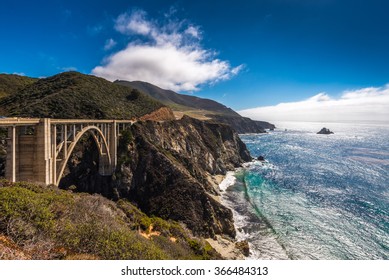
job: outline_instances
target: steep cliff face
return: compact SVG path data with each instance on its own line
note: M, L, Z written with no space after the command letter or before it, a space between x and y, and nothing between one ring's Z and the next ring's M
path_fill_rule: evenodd
M183 222L196 234L207 237L219 234L235 235L231 211L219 203L214 197L218 192L208 179L210 175L223 174L232 169L251 159L249 154L244 144L230 127L226 125L202 122L185 116L182 120L160 123L147 121L133 125L130 130L124 133L119 148L119 164L114 181L114 191L118 197L125 197L136 203L144 211L150 215L154 215Z

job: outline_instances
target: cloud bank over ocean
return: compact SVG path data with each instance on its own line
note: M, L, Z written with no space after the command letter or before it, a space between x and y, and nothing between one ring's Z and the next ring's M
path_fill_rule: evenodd
M373 122L377 121L380 122L389 121L389 84L382 87L374 87L364 88L352 91L346 91L338 98L334 98L325 93L320 93L308 99L302 101L283 103L273 106L260 107L242 110L238 112L243 116L258 120L277 121L319 121L340 122L359 121L364 122L369 121Z
M243 66L232 67L229 62L218 59L214 51L204 49L201 45L202 33L199 27L184 21L171 20L169 16L162 22L155 20L148 19L145 10L135 10L130 13L121 14L115 21L115 30L124 36L128 36L129 43L125 48L105 58L102 65L96 67L91 71L95 75L100 76L112 81L118 79L131 81L140 80L152 83L166 89L181 91L194 91L199 90L202 84L212 84L223 80L227 80L239 73ZM111 49L117 42L107 41L105 49Z

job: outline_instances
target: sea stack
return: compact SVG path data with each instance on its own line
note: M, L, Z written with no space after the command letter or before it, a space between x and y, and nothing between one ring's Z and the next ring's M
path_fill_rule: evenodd
M265 160L264 156L261 155L257 157L257 160L260 161L265 161Z
M333 134L335 133L331 131L327 128L323 127L319 132L316 133L319 134Z

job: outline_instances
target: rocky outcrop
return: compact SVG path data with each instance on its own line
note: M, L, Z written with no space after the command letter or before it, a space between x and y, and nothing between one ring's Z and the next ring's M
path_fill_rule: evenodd
M326 135L330 134L334 134L335 133L329 130L330 129L323 127L325 128L323 128L318 132L316 133L319 134L326 134Z
M265 161L265 160L264 156L260 155L257 157L258 162L259 161Z
M173 112L170 108L166 107L162 107L154 111L149 114L143 115L145 116L140 117L140 120L144 121L149 120L156 121L160 121L175 120L175 117Z
M275 127L274 125L267 122L259 121L255 121L248 118L238 116L238 117L233 116L215 115L206 115L213 119L214 120L221 123L230 125L237 133L262 133L266 132L265 129L274 129Z
M137 204L146 214L159 216L165 219L171 219L182 222L195 234L207 237L212 237L216 234L224 234L234 237L235 233L231 211L213 198L218 192L207 178L210 175L222 174L239 166L245 161L252 160L245 146L238 136L229 126L220 124L203 122L186 116L180 120L160 123L148 121L134 124L131 129L123 133L119 149L119 164L114 180L114 191L118 197L125 197Z
M247 240L242 240L244 241L240 241L235 244L236 248L240 250L244 256L248 257L250 254L250 249L249 244Z

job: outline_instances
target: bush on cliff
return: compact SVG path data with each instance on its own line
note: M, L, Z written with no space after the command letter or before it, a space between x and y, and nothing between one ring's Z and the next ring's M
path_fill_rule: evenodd
M148 217L133 205L124 200L113 202L99 195L93 195L82 193L77 194L54 187L45 187L23 182L13 184L5 180L0 180L0 248L6 244L15 251L22 251L27 258L34 259L185 259L220 258L213 250L209 251L208 244L197 238L201 248L194 250L191 242L192 238L188 232L177 223ZM0 254L0 258L6 259L12 257Z

